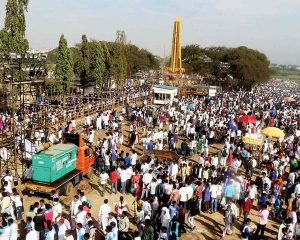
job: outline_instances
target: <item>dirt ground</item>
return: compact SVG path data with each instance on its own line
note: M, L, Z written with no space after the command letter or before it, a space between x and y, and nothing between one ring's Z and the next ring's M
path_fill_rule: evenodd
M223 215L220 213L208 214L210 213L203 213L199 216L195 217L194 222L197 228L192 231L188 231L186 234L182 235L180 239L207 240L221 239L224 226ZM111 195L107 193L103 196L101 191L98 186L98 181L96 177L92 180L85 179L75 187L69 197L62 196L61 198L65 213L67 212L73 197L77 189L81 189L91 201L94 204L91 211L93 217L97 222L99 209L105 198L108 198L113 211L114 205L119 199L121 195L120 193ZM267 237L276 238L278 230L278 222L270 219L267 226L265 234ZM228 235L223 239L233 240L240 239L240 228L243 218L239 218L234 225L235 227L232 235ZM25 212L29 210L29 205L43 198L45 199L45 196L31 196L23 195ZM126 194L124 197L127 202L132 214L133 212L133 206L132 204L134 199L131 194ZM258 218L258 213L255 207L250 214L253 224L257 224ZM212 153L217 153L222 146L221 144L210 145L208 150ZM106 135L106 130L100 130L95 133L95 142L99 137L101 138ZM123 130L125 144L128 134L128 126L126 123ZM121 146L125 153L131 151L125 146ZM139 144L136 149L141 156L141 145ZM191 157L196 160L198 156L195 155ZM24 186L19 186L20 190L22 190ZM134 224L130 228L135 229ZM255 202L254 206L256 206Z

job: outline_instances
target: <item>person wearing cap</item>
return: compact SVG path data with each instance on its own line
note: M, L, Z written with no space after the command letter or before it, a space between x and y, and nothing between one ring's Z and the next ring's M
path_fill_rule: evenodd
M37 232L33 229L31 224L27 224L25 228L27 231L27 232L25 240L38 240L38 236Z

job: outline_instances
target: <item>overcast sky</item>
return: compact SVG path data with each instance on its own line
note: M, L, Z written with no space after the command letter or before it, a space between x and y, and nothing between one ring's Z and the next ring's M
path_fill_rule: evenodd
M80 41L82 34L86 34L91 39L111 41L115 40L116 30L125 30L128 40L140 47L145 48L160 56L168 55L170 53L173 22L176 17L180 17L182 22L182 45L195 43L204 47L211 46L220 46L235 47L243 45L264 52L273 63L294 64L300 64L300 32L299 28L300 18L300 0L30 0L28 12L26 16L27 28L26 34L32 48L40 50L55 48L58 44L59 36L63 33L71 46ZM6 0L0 0L0 26L2 29L4 22Z

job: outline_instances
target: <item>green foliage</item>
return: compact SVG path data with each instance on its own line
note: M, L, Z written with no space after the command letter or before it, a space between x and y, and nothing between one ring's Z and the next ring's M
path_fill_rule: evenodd
M147 50L138 48L137 46L130 44L125 44L121 41L111 42L99 42L95 41L89 42L84 34L81 43L70 49L73 61L73 66L72 64L73 72L80 78L81 86L84 88L88 86L95 86L99 89L108 89L111 85L111 81L114 80L118 88L119 87L123 86L127 77L132 76L139 71L155 69L159 69L160 65L159 59ZM49 52L47 62L50 64L57 64L59 47ZM123 33L122 38L125 38Z
M70 87L73 80L73 63L70 49L68 48L66 39L65 39L64 35L61 35L59 43L59 46L56 55L55 79L55 86L57 91L60 92L70 92Z
M139 71L155 70L159 69L159 65L160 65L158 58L156 57L151 53L147 50L143 49L140 49L136 46L131 44L127 44L129 45L126 45L126 50L125 52L127 64L127 76L131 76Z
M88 81L88 77L90 69L90 54L87 37L88 36L84 35L82 37L82 41L81 45L80 54L82 64L81 63L81 67L82 65L80 74L81 85L84 86L86 85Z
M87 68L87 70L89 82L94 83L95 83L96 87L101 89L103 86L103 75L105 70L105 66L104 61L105 61L104 56L102 45L101 43L94 41L90 43L89 51L90 57L90 65L88 70Z
M117 87L120 87L124 85L126 76L126 72L127 64L126 59L124 46L122 43L114 42L108 42L107 45L110 57L110 74L111 78L115 80Z
M266 56L258 51L244 47L232 48L218 47L206 48L202 48L198 45L187 45L182 50L183 65L186 69L187 73L197 73L203 75L212 75L218 78L226 78L227 83L233 87L238 86L250 89L255 84L262 83L268 81L270 77L269 61ZM229 69L222 67L221 63L227 64Z
M270 63L267 58L264 54L258 51L250 49L246 47L239 47L234 49L230 49L227 57L229 63L231 67L231 73L234 78L238 80L238 86L242 86L247 89L251 89L252 85L267 82L270 78L270 71L269 67Z
M300 70L299 70L295 68L289 68L277 66L272 66L271 71L271 75L274 79L275 78L287 80L300 80Z
M29 0L7 0L6 9L6 16L5 20L4 27L0 32L0 52L7 53L15 52L18 53L24 53L28 50L29 46L27 39L25 39L26 24L25 19L25 10L26 12Z

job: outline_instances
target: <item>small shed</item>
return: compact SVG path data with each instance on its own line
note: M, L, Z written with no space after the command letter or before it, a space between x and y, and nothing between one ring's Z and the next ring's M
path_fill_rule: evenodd
M172 103L172 102L174 98L178 94L177 87L170 86L164 85L154 85L153 88L154 98L153 103L156 104L163 104Z

